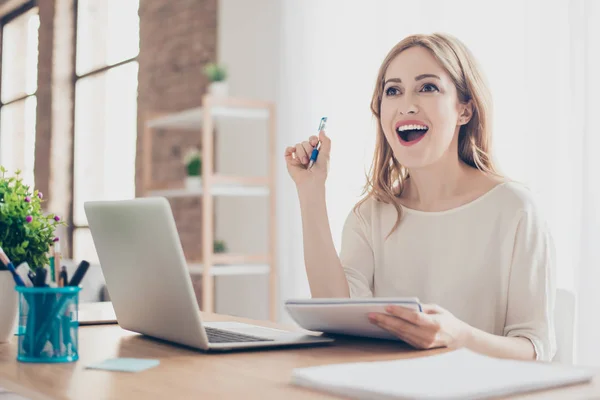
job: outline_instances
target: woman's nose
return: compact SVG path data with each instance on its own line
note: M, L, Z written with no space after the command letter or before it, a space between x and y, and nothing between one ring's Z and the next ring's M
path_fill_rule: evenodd
M398 103L398 112L403 115L413 114L417 114L419 112L419 108L414 99L411 95L407 93Z
M407 114L417 114L419 110L417 106L413 103L409 103L408 105L404 105L399 107L399 110L400 114L404 115Z

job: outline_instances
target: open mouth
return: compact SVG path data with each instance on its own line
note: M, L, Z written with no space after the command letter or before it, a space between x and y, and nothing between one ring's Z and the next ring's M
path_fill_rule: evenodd
M405 125L398 127L396 131L400 140L401 144L406 145L412 145L418 142L424 137L427 132L429 128L423 125Z

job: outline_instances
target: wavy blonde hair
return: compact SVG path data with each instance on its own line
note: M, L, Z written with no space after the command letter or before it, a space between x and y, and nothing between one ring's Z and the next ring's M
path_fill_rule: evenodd
M380 110L386 71L392 60L403 51L416 46L427 49L450 76L456 88L458 99L463 104L472 99L473 114L469 122L460 127L458 141L458 156L467 165L493 175L500 176L491 158L491 122L492 106L491 95L484 78L471 52L461 41L448 34L436 33L430 35L422 34L408 36L392 48L384 60L379 70L371 103L371 110L377 121L377 133L374 157L362 195L366 195L353 207L356 213L359 207L370 198L394 205L398 214L396 222L388 236L398 227L402 216L401 206L395 198L400 196L405 186L405 182L409 175L408 170L394 158L392 149L386 139L381 125Z

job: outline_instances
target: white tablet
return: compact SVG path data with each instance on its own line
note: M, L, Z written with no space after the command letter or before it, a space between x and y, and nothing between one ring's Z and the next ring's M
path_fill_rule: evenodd
M368 318L368 314L372 312L387 313L384 308L389 305L398 305L410 308L422 312L422 307L417 297L407 297L403 298L330 298L298 299L286 300L285 308L294 321L304 329L333 334L339 334L395 340L400 339L371 323Z

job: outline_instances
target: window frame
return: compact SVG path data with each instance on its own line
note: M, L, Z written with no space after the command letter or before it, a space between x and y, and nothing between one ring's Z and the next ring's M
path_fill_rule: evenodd
M0 17L0 127L1 123L2 109L7 106L21 102L25 103L27 99L33 97L37 98L39 86L37 81L40 76L36 76L36 88L33 93L27 94L26 92L18 94L17 96L4 102L2 100L2 76L4 57L2 49L3 45L4 29L9 23L34 9L38 8L38 17L39 15L38 0L29 0ZM36 59L37 67L35 68L39 69L39 53L37 61ZM35 128L37 132L37 116L36 114ZM2 132L0 132L0 137L2 136ZM35 168L34 170L34 178L35 176ZM38 38L39 36L39 29L38 31ZM38 47L39 45L39 39L38 41Z
M69 246L69 253L73 259L75 256L75 239L76 231L81 230L89 230L89 224L76 224L74 219L75 207L75 124L77 100L76 95L76 87L78 81L92 76L108 72L112 69L134 62L138 62L139 52L135 57L131 57L113 64L107 65L89 70L82 74L77 74L77 55L78 10L79 0L73 0L73 6L74 20L73 27L74 31L73 38L73 47L72 68L73 72L72 85L72 91L73 104L71 140L73 144L71 158L71 166L70 170L71 174L70 187L71 200L69 203L68 217L70 222L66 228Z
M6 25L15 19L25 14L31 10L37 7L37 0L31 0L0 17L0 47L2 46L2 40L4 33L4 29ZM25 100L30 97L37 95L38 88L36 84L36 90L32 94L22 93L16 97L8 100L7 102L3 102L0 95L0 111L5 106L13 104ZM0 94L2 89L2 84L1 80L3 64L3 58L2 49L0 48ZM38 58L38 66L39 64L39 56Z

